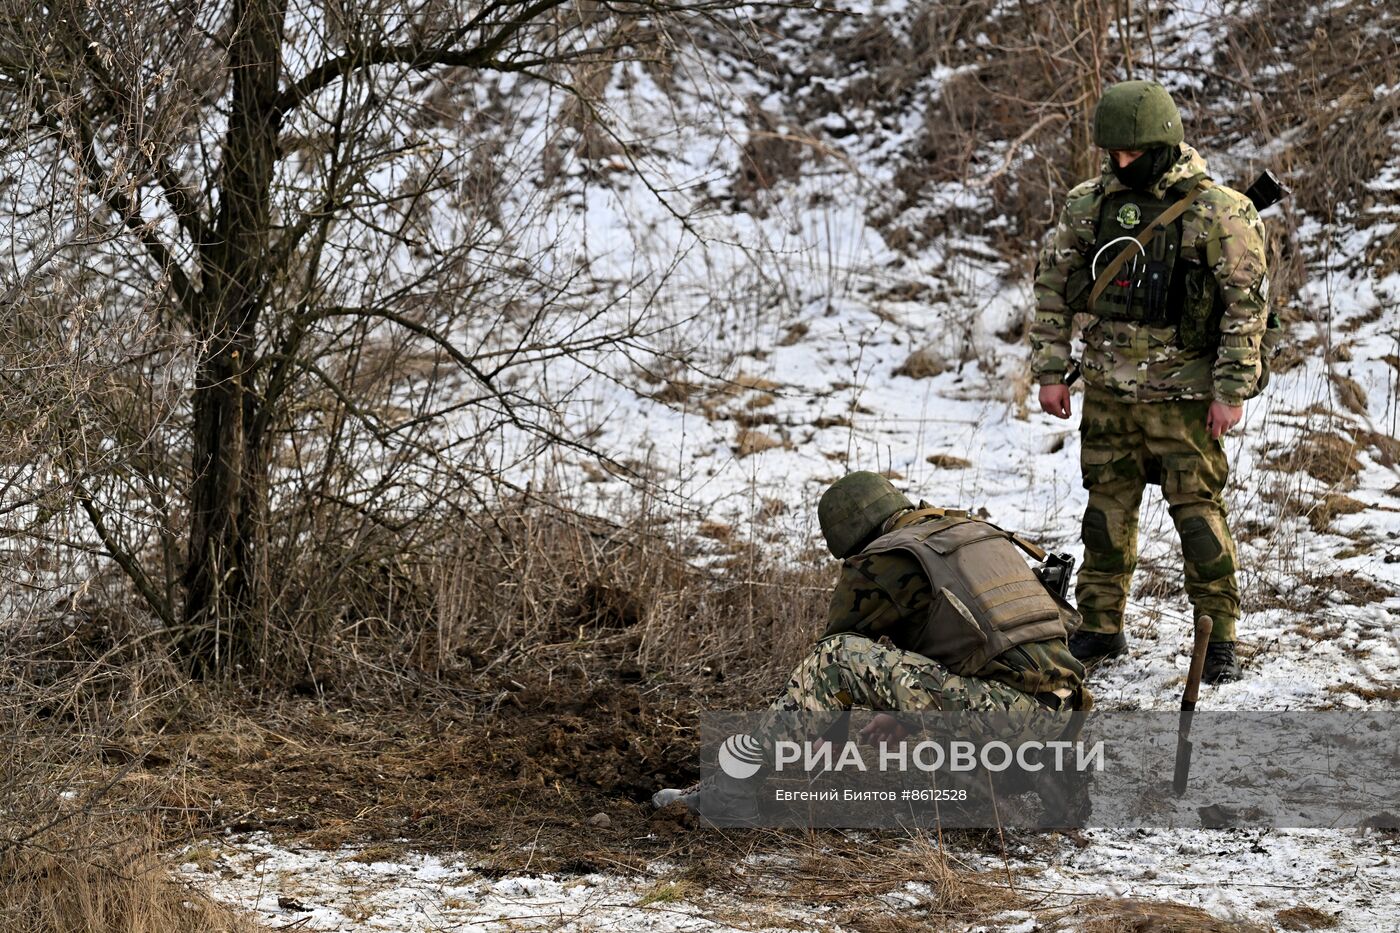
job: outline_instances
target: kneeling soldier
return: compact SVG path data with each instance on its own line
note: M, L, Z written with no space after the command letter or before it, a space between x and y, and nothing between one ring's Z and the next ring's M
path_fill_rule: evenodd
M800 663L770 709L779 712L852 710L919 711L928 710L1021 713L1088 709L1092 701L1083 684L1084 668L1067 649L1067 633L1079 623L1075 611L1042 583L1021 554L1041 560L1046 554L1030 542L965 512L913 504L878 473L854 472L835 482L821 497L817 515L830 552L845 562L832 598L829 625L813 651ZM717 772L713 779L685 789L662 789L652 799L659 808L679 799L693 810L739 812L751 807L751 787ZM891 717L875 717L865 734L872 738L898 738L902 730Z

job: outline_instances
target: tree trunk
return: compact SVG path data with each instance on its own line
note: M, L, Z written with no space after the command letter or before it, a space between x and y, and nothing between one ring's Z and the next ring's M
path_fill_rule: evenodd
M190 491L191 529L185 574L184 647L192 671L206 674L251 659L257 640L260 579L253 564L262 531L259 515L267 484L267 462L259 444L250 442L249 429L256 417L258 400L252 381L256 377L258 320L267 281L272 277L270 189L276 166L280 115L277 106L285 0L239 0L234 7L235 34L229 50L233 87L232 110L221 154L218 209L209 239L199 250L204 289L194 325L205 345L193 394L193 484Z

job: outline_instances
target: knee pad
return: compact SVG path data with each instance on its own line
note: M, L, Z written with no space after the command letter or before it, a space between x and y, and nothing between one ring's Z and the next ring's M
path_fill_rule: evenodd
M1203 563L1215 560L1222 554L1223 549L1222 544L1207 520L1201 516L1191 516L1182 521L1180 529L1184 558L1194 563Z
M1107 515L1100 509L1090 506L1085 512L1082 528L1082 540L1086 547L1092 551L1104 552L1112 550L1114 546L1109 530Z

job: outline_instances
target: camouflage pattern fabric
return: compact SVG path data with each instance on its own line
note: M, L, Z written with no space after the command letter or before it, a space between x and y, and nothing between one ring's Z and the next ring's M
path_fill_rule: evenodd
M879 554L859 554L844 561L841 574L832 595L828 624L823 639L850 632L875 639L885 636L898 648L928 656L937 656L938 646L924 643L927 627L925 623L932 601L931 586L913 556L894 552ZM1076 689L1082 684L1084 669L1069 652L1064 638L1025 644L994 660L978 674L1029 693L1053 692L1062 688ZM888 531L901 524L896 516Z
M992 712L1039 711L1044 708L1032 697L1005 684L980 678L959 677L928 657L883 644L860 635L846 634L822 640L794 671L784 691L769 708L782 712L847 710L854 708L897 711L927 710Z
M1083 619L1082 631L1112 633L1120 631L1137 555L1138 513L1150 466L1160 468L1163 494L1182 543L1187 593L1197 617L1208 613L1214 621L1211 641L1234 641L1239 605L1235 550L1221 493L1229 472L1222 443L1210 437L1205 423L1209 400L1132 404L1103 389L1087 389L1081 426L1081 465L1089 499L1083 522L1084 562L1077 577L1076 602Z
M1267 299L1266 258L1263 227L1253 206L1243 194L1218 185L1202 193L1182 217L1182 259L1207 266L1215 276L1225 302L1218 349L1188 350L1179 345L1177 328L1095 318L1085 330L1082 364L1086 384L1108 390L1128 401L1215 399L1233 405L1241 404L1252 392L1260 373L1260 342L1266 326ZM1105 159L1103 175L1071 189L1058 223L1040 254L1035 285L1037 312L1030 332L1033 371L1040 385L1064 383L1071 355L1071 296L1066 294L1071 278L1093 284L1083 273L1090 267L1097 234L1099 207L1105 195L1125 189L1109 169ZM1206 172L1206 161L1191 147L1182 145L1182 155L1155 186L1151 194L1160 198L1168 187Z
M1069 713L1051 713L1032 696L1001 683L980 678L960 677L927 657L853 634L846 634L821 640L793 672L784 691L772 702L763 721L750 733L763 747L767 766L771 768L777 741L810 741L814 736L793 732L798 725L790 713L834 713L854 709L897 712L939 711L996 714L1001 717L988 725L1005 725L1008 731L982 737L1006 739L1019 733L1044 739L1047 728L1057 734L1067 724Z

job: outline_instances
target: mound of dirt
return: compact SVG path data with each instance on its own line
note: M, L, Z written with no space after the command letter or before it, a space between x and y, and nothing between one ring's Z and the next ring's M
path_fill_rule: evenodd
M623 675L604 680L578 672L549 671L530 678L518 671L483 685L470 697L289 696L255 702L220 697L217 710L168 724L162 733L132 738L141 756L124 762L118 792L132 798L157 796L171 839L212 832L265 830L321 848L407 842L417 851L479 851L495 853L486 868L581 871L638 863L690 844L683 835L650 831L650 795L660 787L691 783L697 774L692 733L694 702L677 691L623 682Z

